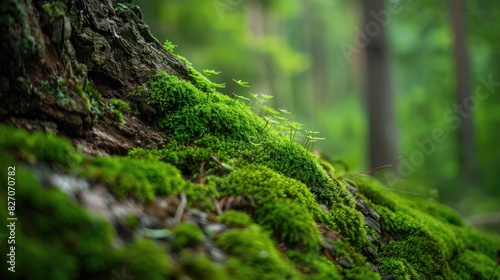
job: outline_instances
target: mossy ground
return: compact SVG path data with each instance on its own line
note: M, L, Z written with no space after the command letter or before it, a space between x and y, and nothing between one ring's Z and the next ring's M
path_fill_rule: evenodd
M461 278L487 279L495 267L500 241L498 237L479 233L467 227L453 211L434 202L415 199L388 192L374 180L362 176L351 180L359 188L358 199L366 200L379 214L382 233L387 239L387 244L370 245L366 236L375 234L364 222L362 213L356 209L356 197L351 196L342 179L336 177L334 167L272 128L246 104L218 93L210 81L191 68L192 81L185 81L164 72L157 73L139 90L132 94L130 108L143 114L137 100L143 100L151 112L141 116L172 135L173 141L161 149L134 149L125 157L89 157L76 150L66 141L54 135L39 133L31 135L12 127L0 126L1 170L13 165L17 167L16 195L18 224L17 279L111 279L114 271L119 273L123 270L139 279L284 279L375 279L390 275L396 279ZM189 206L213 215L222 211L218 221L228 228L221 233L209 234L198 224L186 220L168 229L173 233L165 241L136 236L133 242L120 246L114 243L116 234L109 224L72 201L64 194L39 178L39 172L63 173L104 185L118 198L136 200L146 205L157 197L185 195ZM199 248L210 241L227 255L225 259L217 260ZM365 251L368 246L376 252L369 257L380 273L372 271ZM329 240L319 229L340 236ZM129 109L120 102L113 102L117 110ZM7 276L6 263L1 263L2 275ZM327 252L326 242L333 245L335 252ZM0 211L4 220L7 214L4 206ZM6 183L6 174L2 171L0 178ZM6 191L0 194L4 202ZM500 277L499 270L493 277Z

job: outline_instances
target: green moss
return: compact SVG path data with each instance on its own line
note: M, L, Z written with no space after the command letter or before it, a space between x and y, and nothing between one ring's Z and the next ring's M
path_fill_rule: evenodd
M63 193L49 186L42 186L38 180L33 175L33 171L22 167L14 163L12 158L8 161L2 160L0 168L7 171L6 166L10 165L16 166L16 226L16 273L8 272L6 261L0 264L0 278L5 279L74 279L78 278L91 279L110 279L114 276L113 271L120 275L125 268L128 275L139 275L148 279L165 279L170 269L170 263L161 248L146 241L127 246L123 249L117 249L114 243L114 230L101 218L90 214L74 203ZM7 215L5 206L0 211L0 217L5 220ZM3 182L7 181L6 172L1 172L0 178ZM2 200L6 201L5 192L1 191L0 196Z
M64 17L66 14L66 6L61 2L55 1L55 2L48 4L50 3L45 3L42 8L43 8L44 12L51 18L53 18Z
M248 166L244 168L237 169L219 180L218 185L219 190L222 196L226 196L235 195L245 197L252 197L255 201L255 208L254 215L257 222L273 232L279 239L291 245L314 251L319 248L319 233L316 227L314 218L328 226L334 226L329 220L326 213L320 209L313 196L307 187L299 182L289 178L282 176L263 166Z
M113 109L118 110L122 112L126 112L130 110L130 107L128 103L122 100L116 99L112 99L111 101L111 105Z
M232 229L225 232L216 239L216 244L231 256L226 263L227 270L232 279L299 279L299 274L294 268L291 262L283 258L266 232L256 225L243 229Z
M124 124L126 124L126 121L124 120L123 113L121 111L117 110L111 110L112 113L116 119L117 120L121 123Z
M305 279L312 280L333 279L343 279L342 275L338 271L342 269L337 266L325 257L317 254L305 254L302 252L295 250L291 250L287 252L287 256L293 261L301 272L306 275Z
M163 42L163 47L168 51L172 53L173 53L174 49L178 46L174 44L168 40L165 40L164 44Z
M228 276L223 266L214 262L207 256L203 254L197 254L191 250L183 250L180 254L180 262L176 268L174 275L176 279L195 279L218 280L226 280L233 279Z
M186 247L191 248L195 248L202 243L204 239L204 235L199 227L195 224L191 222L184 222L179 225L173 229L174 237L173 241L171 243L173 249L178 251Z
M254 223L251 217L246 213L230 210L224 212L218 217L220 222L221 222L227 225L235 227L245 227L250 225Z
M90 100L84 90L82 84L78 83L79 84L74 85L74 89L76 92L85 103L88 110L90 111L91 109L91 104Z
M6 156L7 154L14 155L16 158L33 163L39 161L51 164L52 167L66 169L72 166L75 166L81 162L83 157L79 153L75 152L71 144L66 140L52 134L39 132L30 135L25 131L2 125L0 125L0 152Z
M434 202L413 197L409 198L380 188L379 184L371 180L357 178L356 183L360 188L363 197L367 198L381 217L381 228L385 235L390 236L390 242L379 251L382 275L389 274L401 279L452 278L466 270L474 273L472 279L485 279L476 275L484 276L486 271L493 271L495 263L497 250L500 249L500 238L479 233L467 228L454 212L449 209ZM483 261L477 262L465 262L473 256ZM475 254L475 250L481 251L481 258Z
M130 111L130 107L128 103L122 100L116 99L112 99L109 106L110 110L117 120L124 124L126 123L126 122L123 117L123 112L127 112Z
M464 252L460 254L455 258L451 264L452 274L449 276L454 278L458 277L464 279L500 279L500 273L497 269L493 275L492 274L495 268L496 262L488 256L481 253L469 250L465 250Z
M149 161L137 159L116 157L95 157L88 168L83 174L86 177L101 181L119 198L124 198L133 196L142 200L152 200L157 195L177 194L187 184L182 178L178 170L174 167L168 164L162 162L149 160Z

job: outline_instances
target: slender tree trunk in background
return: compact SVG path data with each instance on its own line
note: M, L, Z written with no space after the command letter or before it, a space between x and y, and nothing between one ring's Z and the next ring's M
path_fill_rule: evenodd
M362 29L370 40L366 47L366 77L365 90L366 92L369 122L369 160L370 168L373 169L394 162L396 158L397 144L395 133L392 75L390 61L390 52L386 32L384 25L377 21L372 14L384 11L384 0L364 0L363 4L364 24Z
M450 11L452 23L454 39L455 72L456 76L456 103L461 105L461 112L465 106L465 101L471 96L470 91L469 59L467 51L466 40L465 5L463 0L450 0ZM462 124L458 129L458 149L460 172L464 177L466 181L469 185L477 185L475 154L474 124L472 116L473 112L465 112L462 117L459 111L457 113L462 120Z

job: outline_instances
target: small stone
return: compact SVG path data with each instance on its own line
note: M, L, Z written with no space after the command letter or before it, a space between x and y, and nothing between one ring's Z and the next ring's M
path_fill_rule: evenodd
M205 227L205 231L210 234L210 233L219 234L226 230L227 228L227 226L223 224L210 224Z

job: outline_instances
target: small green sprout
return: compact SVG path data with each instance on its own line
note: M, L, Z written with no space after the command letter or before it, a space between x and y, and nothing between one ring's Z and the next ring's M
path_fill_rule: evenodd
M297 122L290 122L289 125L290 126L289 133L290 141L292 142L294 140L296 133L298 130L302 129L302 124L301 124Z
M259 102L262 102L262 98L261 100L258 96L259 95L251 92L249 92L249 94L251 97L253 99Z
M264 111L268 113L276 116L280 114L281 113L277 111L272 108L267 106L263 106L262 108Z
M178 46L174 44L168 40L165 40L165 41L163 45L164 48L168 51L172 53L173 53L174 49Z
M263 102L266 102L274 97L271 95L267 95L262 93L260 94L264 99L265 101Z
M251 86L247 85L250 83L249 82L245 82L240 80L237 80L233 79L234 82L238 85L242 87L250 88L249 87Z
M222 73L221 71L209 70L203 70L203 73L208 77L214 75L218 75Z
M234 105L237 99L243 99L249 101L251 100L242 96L237 95L235 92L238 86L249 88L248 82L240 81L242 80L237 80L233 79L233 80L236 84L235 88L233 90L232 95L236 97L235 98L232 104L233 105Z
M236 101L236 100L241 99L249 102L249 104L251 100L248 98L238 95L234 93L232 93L235 98L234 99L232 105L234 105Z
M225 88L226 84L224 83L219 83L211 82L211 86L217 88Z
M309 150L311 148L313 148L314 143L318 141L319 140L325 140L325 138L315 137L311 136L314 134L318 134L320 132L314 131L306 131L306 135L303 142L301 143L305 146L303 147Z
M266 121L266 122L264 126L261 130L261 133L265 132L267 127L270 123L269 129L274 125L279 124L279 122L275 120L273 116L269 117L265 116L263 117Z
M259 99L259 95L251 92L249 92L249 94L251 98L254 101L250 103L253 103L253 106L256 106L257 103L260 104L264 103L266 101L260 98Z
M283 109L279 108L279 111L284 114L292 114L292 113L285 109Z

